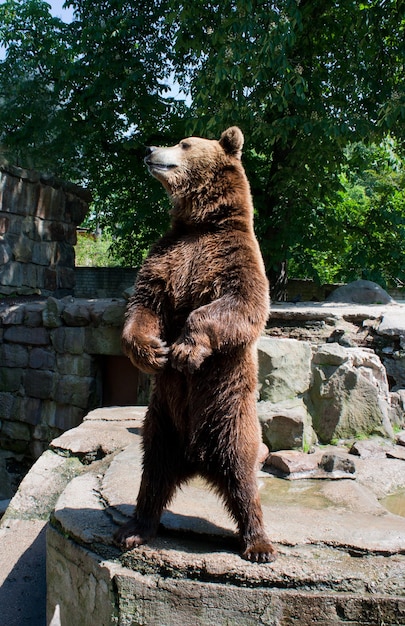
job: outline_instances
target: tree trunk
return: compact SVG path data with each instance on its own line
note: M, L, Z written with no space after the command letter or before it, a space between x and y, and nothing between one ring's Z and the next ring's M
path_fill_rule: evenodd
M288 297L287 288L288 279L287 266L287 259L274 266L274 264L267 273L270 283L270 295L272 301L279 301L286 302Z

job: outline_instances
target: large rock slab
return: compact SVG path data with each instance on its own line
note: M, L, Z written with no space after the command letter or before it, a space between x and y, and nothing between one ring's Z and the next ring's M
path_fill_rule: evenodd
M391 310L384 313L382 320L378 327L377 332L381 335L393 337L398 337L400 340L401 347L405 349L405 313L403 309L394 309L396 310Z
M315 623L343 626L347 623L378 623L377 617L392 625L405 618L405 519L387 513L371 490L353 480L336 483L329 481L285 481L261 473L260 490L265 520L272 538L278 544L279 559L273 564L251 565L238 556L234 525L220 501L200 478L195 480L178 492L162 519L162 527L157 538L147 545L121 555L110 541L117 522L121 523L132 513L140 481L142 453L139 434L132 432L130 445L123 451L105 458L71 481L64 490L55 507L47 540L48 566L48 623L57 626L69 621L94 626L101 624L158 624L187 626L237 623L309 626ZM93 426L100 425L100 412ZM385 458L385 463L398 463Z
M259 478L261 499L269 534L278 545L279 557L275 564L257 565L246 563L238 556L234 524L226 513L222 503L199 479L180 490L164 515L158 537L147 546L122 554L111 542L116 523L127 519L134 507L140 478L142 453L139 433L145 408L98 409L88 416L85 423L66 436L41 457L22 484L1 525L0 580L16 578L25 585L24 596L18 596L12 584L6 584L2 615L7 623L13 623L12 607L18 607L19 616L32 615L33 626L40 626L43 622L35 622L33 608L43 603L44 556L26 543L29 536L39 548L37 539L50 515L51 519L47 533L47 625L82 624L93 626L137 624L199 626L235 624L280 626L324 624L330 626L344 626L348 624L405 623L405 519L387 512L370 488L377 484L381 498L400 486L402 461L391 459L355 459L357 474L363 481L286 481L261 473ZM112 432L112 444L108 443L108 431Z

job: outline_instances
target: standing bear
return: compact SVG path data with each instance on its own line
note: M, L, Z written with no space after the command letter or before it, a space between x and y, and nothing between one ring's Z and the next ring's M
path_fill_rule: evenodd
M154 375L154 385L143 429L143 474L134 517L116 532L115 541L122 548L127 550L146 542L156 534L163 509L171 500L177 487L197 474L202 475L221 497L238 526L242 557L255 562L274 561L276 552L265 533L256 477L260 432L256 411L257 358L256 342L264 328L269 312L268 285L260 252L253 228L253 209L249 185L241 161L243 135L239 128L232 127L224 131L219 141L193 137L185 139L173 147L149 147L145 161L151 174L163 184L172 201L171 228L152 248L137 277L134 294L128 305L122 338L124 351L137 368Z

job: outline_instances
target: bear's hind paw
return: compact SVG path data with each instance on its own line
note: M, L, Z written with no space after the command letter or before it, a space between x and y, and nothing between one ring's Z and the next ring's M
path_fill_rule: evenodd
M130 520L116 531L113 536L113 543L124 551L128 551L145 543L151 538L152 534L150 533L142 532L137 522L133 520Z
M266 539L259 539L250 543L241 554L242 558L249 561L253 563L269 563L275 561L278 555L276 550L272 544Z

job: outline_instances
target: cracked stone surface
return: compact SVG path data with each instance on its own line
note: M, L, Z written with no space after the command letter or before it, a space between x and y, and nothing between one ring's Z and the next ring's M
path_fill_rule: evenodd
M345 549L391 554L405 552L405 519L389 513L378 501L395 490L405 486L405 465L397 458L361 458L345 454L355 461L357 480L329 481L284 481L265 472L259 473L259 486L266 525L273 541L283 545L331 545ZM67 455L92 456L95 450L102 449L105 458L89 465L88 470L70 481L60 496L53 514L55 520L67 533L87 544L100 540L107 544L114 530L114 522L121 523L130 516L135 505L141 476L141 430L144 408L116 408L94 410L81 426L66 433L52 442L52 448ZM179 490L169 508L162 516L162 526L169 531L176 531L183 535L206 534L220 538L234 535L235 527L219 499L199 477ZM44 464L59 465L62 457L48 452L44 456ZM40 482L43 472L36 479L30 478L31 490L35 491L35 481Z

